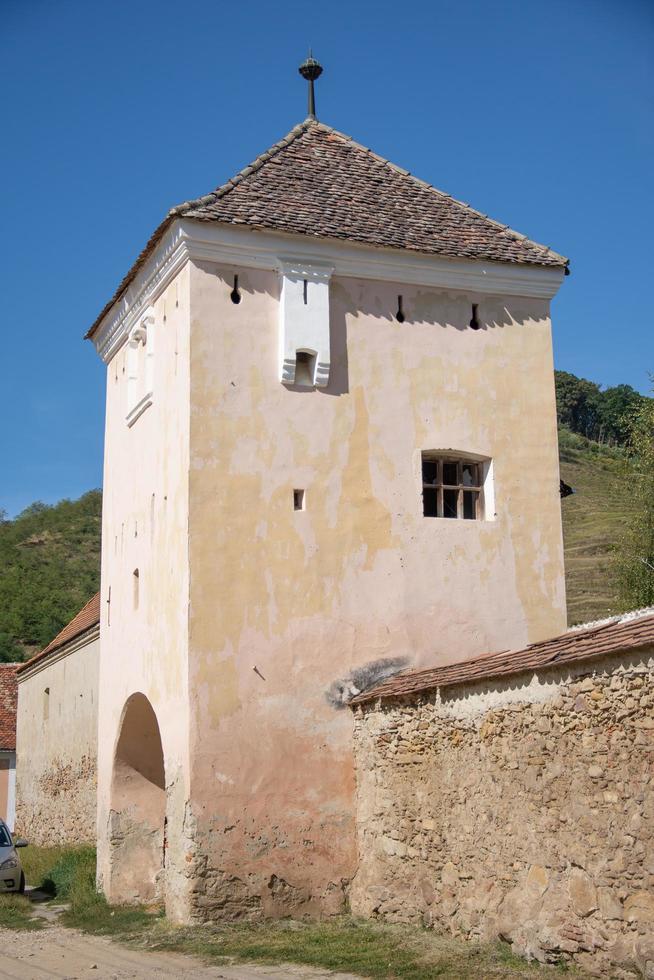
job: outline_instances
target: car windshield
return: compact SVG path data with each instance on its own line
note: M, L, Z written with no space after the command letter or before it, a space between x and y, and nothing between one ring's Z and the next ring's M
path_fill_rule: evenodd
M4 825L0 823L0 847L11 846L12 842L9 833L7 829Z

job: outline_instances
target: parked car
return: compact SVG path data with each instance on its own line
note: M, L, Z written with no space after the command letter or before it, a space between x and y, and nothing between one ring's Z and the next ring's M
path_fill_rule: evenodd
M2 819L0 819L0 894L10 892L23 892L25 888L25 878L17 849L27 846L27 841L20 838L13 840L9 829Z

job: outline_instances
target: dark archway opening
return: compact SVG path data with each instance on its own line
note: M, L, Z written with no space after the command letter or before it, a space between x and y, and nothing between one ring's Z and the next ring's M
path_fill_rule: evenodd
M150 903L164 898L166 796L164 758L158 721L149 700L140 692L129 697L124 707L114 759L111 789L110 822L110 883L108 897L111 902L134 903Z

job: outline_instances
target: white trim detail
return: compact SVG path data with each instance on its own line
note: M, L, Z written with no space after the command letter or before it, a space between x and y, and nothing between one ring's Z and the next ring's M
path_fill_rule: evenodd
M154 317L152 309L148 309L146 315L141 317L131 328L127 342L128 347L126 360L127 374L127 409L126 421L130 428L135 422L152 403L153 399L155 335L154 324Z
M307 263L301 259L279 258L278 263L281 281L279 312L279 369L281 383L309 387L324 387L328 384L330 368L329 285L333 267ZM299 353L309 355L305 378L300 377L297 367Z
M334 276L367 279L481 294L506 295L550 299L556 295L564 276L564 268L556 267L462 259L366 246L332 240L242 228L187 219L176 219L125 293L104 316L93 338L98 354L108 363L127 338L139 315L159 297L172 280L190 259L227 265L278 271L281 255L294 255L293 262L302 267L332 267Z
M127 413L126 420L128 427L131 427L153 402L152 392L149 392Z
M7 809L5 820L10 831L13 833L15 826L16 798L16 751L0 751L0 758L8 760ZM0 813L1 818L3 813Z

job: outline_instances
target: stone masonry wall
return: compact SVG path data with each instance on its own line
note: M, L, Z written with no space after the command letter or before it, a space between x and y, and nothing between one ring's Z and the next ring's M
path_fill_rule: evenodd
M51 771L39 773L33 781L23 776L17 802L16 827L31 843L41 846L93 843L95 839L96 799L96 758L85 755L73 763L53 758Z
M577 676L544 673L363 705L355 711L355 746L357 762L359 868L350 893L353 912L398 921L420 922L474 939L510 941L517 952L547 962L571 957L587 969L612 976L632 975L631 970L654 979L654 650L642 656L601 661Z

